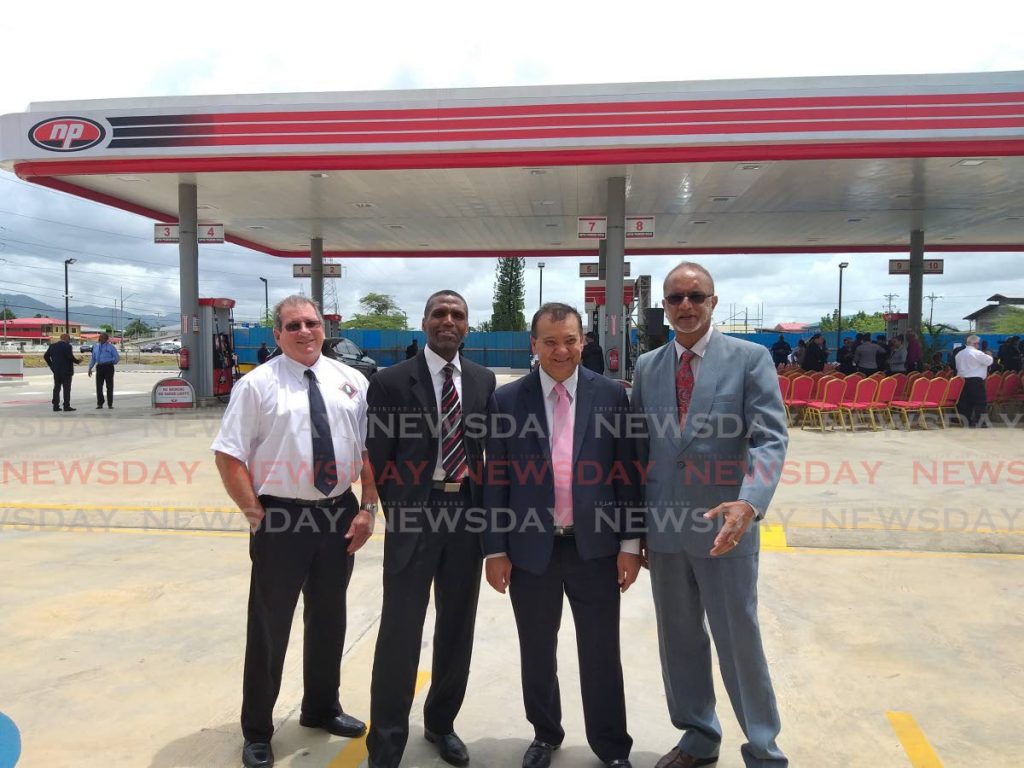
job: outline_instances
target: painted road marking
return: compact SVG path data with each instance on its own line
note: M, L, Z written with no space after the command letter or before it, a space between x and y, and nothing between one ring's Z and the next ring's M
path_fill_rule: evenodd
M18 729L12 720L0 711L0 768L13 768L17 763L21 753L21 739Z
M943 764L917 724L913 716L909 713L904 712L888 711L886 715L911 763L914 768L942 768Z
M367 750L364 736L350 741L335 757L326 768L355 768L363 763L367 758ZM418 695L423 687L430 679L430 672L420 670L417 674L414 697Z
M785 530L785 526L777 524L761 524L761 545L763 549L771 550L775 551L780 550L784 550L788 548Z

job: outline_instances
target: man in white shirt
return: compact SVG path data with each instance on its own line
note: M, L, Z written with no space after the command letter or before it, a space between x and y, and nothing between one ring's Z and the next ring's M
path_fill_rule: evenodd
M378 496L365 454L367 381L360 372L320 354L325 332L320 311L307 297L289 296L274 308L274 337L283 354L254 369L236 384L212 448L225 490L250 522L251 578L241 720L244 739L243 762L247 768L270 768L275 761L270 744L274 729L273 710L280 686L292 620L300 590L304 597L304 688L300 724L345 737L358 737L365 731L365 723L344 713L339 700L340 668L346 625L346 591L354 563L354 554L371 535ZM350 487L357 479L362 482L362 507Z
M993 358L979 349L980 340L977 335L969 335L965 341L965 347L956 353L955 360L957 375L965 379L965 383L957 404L958 412L969 427L988 426L981 418L986 414L987 404L985 384L989 366L993 364Z

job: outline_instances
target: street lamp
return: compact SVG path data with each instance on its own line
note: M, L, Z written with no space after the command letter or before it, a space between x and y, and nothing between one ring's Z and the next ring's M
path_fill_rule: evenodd
M76 263L76 258L69 258L64 260L65 284L65 333L70 334L69 311L69 302L68 269L70 264Z
M837 361L841 342L842 320L842 296L843 270L849 266L847 262L841 262L839 265L839 289L838 302L837 325L836 349Z
M539 285L539 306L543 306L543 270L545 266L545 262L538 262L539 278L540 276Z
M259 277L259 280L264 283L265 293L265 311L264 322L267 322L269 315L269 301L268 282L267 278L263 277Z

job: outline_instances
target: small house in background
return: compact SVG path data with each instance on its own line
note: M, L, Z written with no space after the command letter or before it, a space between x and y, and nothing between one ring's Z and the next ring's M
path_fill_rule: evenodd
M0 338L5 338L10 341L19 341L35 343L49 343L58 339L61 334L65 332L65 324L63 320L46 317L39 318L18 318L0 321ZM71 322L69 332L72 338L78 338L81 333L81 327L79 323Z
M1024 305L1024 298L1007 297L1000 294L995 294L986 300L990 302L994 302L962 318L971 322L974 331L978 333L995 333L997 323L1002 319L1012 314L1016 311L1013 307Z

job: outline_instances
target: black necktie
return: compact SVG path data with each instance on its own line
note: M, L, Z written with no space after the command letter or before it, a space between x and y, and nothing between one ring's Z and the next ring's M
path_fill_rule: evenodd
M308 391L312 444L314 485L326 498L337 484L337 471L332 438L325 404L319 389L316 376L311 369L306 369L305 374L309 381Z
M442 439L442 464L447 480L460 481L466 473L467 462L463 440L462 413L461 404L453 381L454 366L449 363L442 369L445 377L442 389L443 434Z

